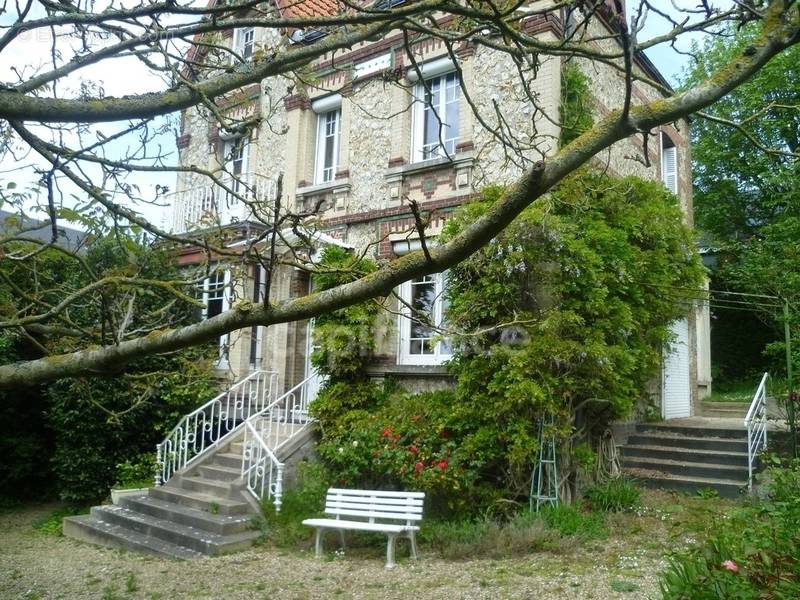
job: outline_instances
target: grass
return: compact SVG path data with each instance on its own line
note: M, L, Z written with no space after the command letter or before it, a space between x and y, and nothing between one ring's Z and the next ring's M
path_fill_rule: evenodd
M712 394L703 400L707 402L734 402L747 403L751 402L761 379L762 374L758 374L751 377L733 381L726 381L714 382ZM774 397L784 397L788 389L788 382L784 379L771 377L768 383L768 394Z
M48 535L63 536L63 520L65 517L88 513L91 507L75 507L65 506L54 510L42 518L33 523L33 527L37 530Z

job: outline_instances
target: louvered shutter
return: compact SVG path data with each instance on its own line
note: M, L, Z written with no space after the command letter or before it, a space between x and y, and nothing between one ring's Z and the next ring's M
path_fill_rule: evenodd
M668 190L676 194L678 193L677 153L677 148L673 146L671 147L662 148L662 173L663 181Z

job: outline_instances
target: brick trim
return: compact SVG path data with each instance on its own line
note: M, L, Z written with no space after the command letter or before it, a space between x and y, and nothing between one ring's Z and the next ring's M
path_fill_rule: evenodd
M191 134L188 133L177 137L176 144L179 149L185 148L189 146L191 141Z
M391 217L399 217L412 214L408 206L402 205L401 206L352 214L328 219L324 221L323 228L333 228L338 226L359 223L369 222ZM424 211L430 211L458 206L476 197L471 194L467 194L440 200L427 201L420 204L420 209Z
M295 110L296 109L307 110L311 108L311 101L307 96L300 94L294 94L284 98L284 106L287 111Z

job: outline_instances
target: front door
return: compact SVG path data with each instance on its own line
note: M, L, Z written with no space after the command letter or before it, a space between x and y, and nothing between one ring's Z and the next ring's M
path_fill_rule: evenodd
M689 332L688 319L684 318L673 322L670 327L674 340L664 351L664 357L662 371L662 416L666 419L678 418L691 416L691 384L689 360Z

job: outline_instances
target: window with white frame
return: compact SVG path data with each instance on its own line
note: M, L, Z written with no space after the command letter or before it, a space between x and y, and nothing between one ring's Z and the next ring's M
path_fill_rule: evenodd
M203 311L202 316L204 320L209 319L223 313L231 307L231 271L217 266L203 282L202 289ZM219 351L218 366L223 367L228 365L229 334L224 334L218 339Z
M677 153L677 149L673 142L666 134L661 133L661 162L662 180L668 190L675 194L678 194L678 176Z
M459 138L460 101L461 93L458 73L450 72L425 79L417 83L415 91L416 101L413 116L412 149L412 160L418 162L453 155Z
M249 60L252 56L255 48L255 29L252 27L247 27L245 28L240 28L235 30L234 37L234 52L245 61Z
M226 141L224 147L224 155L225 183L233 193L243 195L247 192L248 180L249 140L245 137L236 137ZM226 202L223 208L230 208L238 203L238 198L232 197L228 197Z
M250 370L258 370L261 366L263 352L263 340L265 327L261 326L253 326L251 329L250 346ZM257 264L253 266L252 296L253 304L257 306L263 303L266 295L266 270L262 264Z
M316 153L314 183L319 184L333 181L339 164L339 152L341 133L341 106L317 113Z
M440 364L451 357L452 351L450 340L442 336L441 330L444 325L447 306L445 295L446 273L436 273L413 279L402 284L399 291L401 306L399 322L399 334L400 346L398 356L398 363L410 365Z

